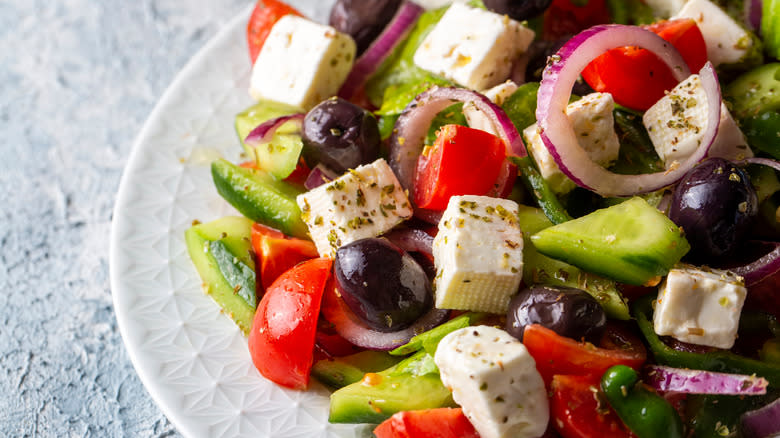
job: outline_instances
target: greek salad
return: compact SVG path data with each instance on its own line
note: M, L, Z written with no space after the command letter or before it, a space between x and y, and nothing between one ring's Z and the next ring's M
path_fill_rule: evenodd
M331 389L329 422L374 424L377 438L406 437L780 437L780 179L780 0L471 0L467 1L337 0L326 23L314 22L280 0L259 0L246 27L252 74L249 92L257 103L236 116L237 146L242 148L242 162L215 160L210 169L217 192L242 214L203 224L195 220L185 236L189 253L207 292L247 337L253 364L266 379L290 389L305 391L313 378Z

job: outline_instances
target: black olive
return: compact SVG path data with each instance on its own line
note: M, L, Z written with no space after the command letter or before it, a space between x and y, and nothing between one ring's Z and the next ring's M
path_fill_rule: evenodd
M600 304L588 293L580 289L558 286L537 285L521 291L510 301L507 314L506 331L522 341L524 328L528 325L539 324L554 331L560 335L597 344L605 331L606 316Z
M379 35L386 26L392 19L401 4L401 0L338 0L332 8L329 23L333 27L339 31L350 35L356 42L358 55L362 54Z
M511 18L518 21L522 21L530 19L544 12L551 4L553 0L484 0L484 5L490 10L497 13L507 15Z
M712 263L730 256L745 240L758 211L757 195L747 175L743 170L727 160L720 158L709 158L699 164L686 174L676 187L673 194L669 212L670 219L682 228L692 249L686 256L686 260L697 263Z
M303 150L302 154L307 164L312 167L321 162L337 173L342 173L348 169L374 161L379 156L380 136L376 119L371 113L352 103L340 98L332 98L322 102L310 110L305 116L302 127Z
M334 259L334 269L337 288L344 302L360 320L373 329L384 332L391 332L406 328L432 308L433 298L430 282L423 268L408 254L387 240L380 238L367 238L350 243L339 248Z

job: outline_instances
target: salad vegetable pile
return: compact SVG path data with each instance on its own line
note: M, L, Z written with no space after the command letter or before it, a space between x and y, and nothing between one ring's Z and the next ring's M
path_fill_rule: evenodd
M186 233L187 248L207 292L247 336L252 360L262 376L284 387L306 391L312 377L331 388L329 421L337 423L374 423L376 437L778 437L780 428L780 161L780 0L478 0L447 2L396 0L337 0L327 25L311 21L280 0L259 0L246 29L253 68L249 92L258 102L235 117L243 162L213 161L210 169L217 192L243 215L194 224Z

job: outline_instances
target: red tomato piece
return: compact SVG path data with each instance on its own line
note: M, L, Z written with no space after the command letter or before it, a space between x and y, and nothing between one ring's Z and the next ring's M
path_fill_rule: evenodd
M543 35L544 39L554 41L566 36L570 36L595 25L609 23L611 19L605 0L587 0L586 2L581 0L554 0L544 13L543 30Z
M560 435L565 438L629 438L635 436L622 422L616 414L610 408L606 399L600 396L600 376L589 376L555 375L552 380L551 387L552 395L550 409L552 423Z
M258 279L258 288L262 288L257 295L262 295L262 291L266 290L279 276L302 261L318 257L318 253L312 241L286 236L280 231L257 223L252 226L251 240L256 259L256 268Z
M253 363L262 375L277 384L294 389L304 389L308 386L310 370L313 364L313 354L317 324L323 291L330 276L332 261L327 258L316 258L297 265L280 276L268 289L258 305L249 336L248 344Z
M553 375L587 375L600 377L609 368L614 365L621 364L637 369L646 361L646 348L636 336L608 327L602 345L609 348L599 348L590 343L577 341L560 335L549 329L537 324L526 326L523 336L523 343L534 358L536 362L537 369L548 387Z
M398 412L375 428L374 433L377 438L479 438L478 434L472 425L463 413L461 408L438 408L426 410Z
M594 60L583 70L582 75L586 82L596 91L611 93L617 103L636 110L645 111L664 96L665 92L675 87L678 82L663 61L650 51L634 47L623 47L610 50ZM691 19L680 19L669 21L663 21L646 27L673 45L682 55L692 72L698 72L706 62L706 45L702 35L695 21Z
M419 156L415 184L414 202L418 207L435 210L444 210L451 196L460 195L484 195L494 188L494 184L499 176L506 157L506 147L500 138L484 131L457 125L444 125L438 132L434 144L426 154Z
M251 61L254 63L264 43L274 24L283 16L290 14L302 16L296 9L278 0L259 0L256 5L249 20L247 28L247 38Z

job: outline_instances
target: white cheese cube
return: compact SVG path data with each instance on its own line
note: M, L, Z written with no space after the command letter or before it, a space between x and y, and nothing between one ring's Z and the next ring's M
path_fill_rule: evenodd
M379 236L413 215L406 193L384 159L379 159L373 163L359 167L330 182L298 196L297 202L301 209L303 221L307 224L312 239L321 256L334 256L338 247L363 238Z
M620 144L617 135L614 130L614 119L613 115L614 101L610 93L592 93L579 100L568 105L566 111L576 133L581 147L595 163L604 166L608 166L618 158ZM541 174L556 193L565 193L570 191L577 185L561 172L551 155L543 143L535 123L522 131L526 144L538 166Z
M707 101L699 75L695 74L679 84L670 92L648 109L643 117L643 123L647 130L655 149L667 168L673 167L676 162L684 162L700 145L707 124ZM721 115L718 134L710 150L708 155L734 160L740 160L753 155L744 136L725 105L721 103Z
M487 116L472 103L468 102L463 107L463 112L469 127L482 130L492 134L497 135L494 125ZM518 85L511 80L508 80L498 85L482 92L482 93L495 104L501 106L507 98L513 94L518 89Z
M418 48L414 56L414 62L418 67L449 79L463 86L477 90L483 90L494 86L504 81L509 77L513 62L527 49L534 37L534 32L520 23L505 16L456 2L445 13Z
M534 359L523 344L503 330L487 326L478 326L459 329L445 336L438 345L434 360L439 369L443 384L452 390L453 398L462 408L464 413L482 438L537 438L544 434L549 418L549 404L543 381L536 368Z
M437 272L434 285L437 308L505 313L510 299L517 292L522 276L523 261L522 257L523 241L517 218L518 206L514 201L492 197L467 195L451 197L438 226L438 233L433 242L433 255Z
M437 9L449 5L453 3L464 3L468 0L415 0L415 3L427 9Z
M747 31L721 8L717 5L708 0L689 0L671 19L686 18L694 19L702 33L707 47L707 57L714 65L734 63L738 62L752 49L753 41Z
M664 282L660 287L656 303L654 317L654 329L657 334L671 336L683 342L726 349L731 348L735 342L741 311L747 292L742 278L726 271L700 268L684 265L680 265L670 271Z
M652 9L655 16L661 18L667 19L682 9L686 2L686 0L645 0L645 3Z
M250 93L253 98L259 100L263 99L284 103L304 110L308 110L323 100L336 94L350 71L355 57L356 45L350 36L339 32L331 27L318 24L306 19L292 15L286 15L277 21L271 30L253 66L250 85Z

